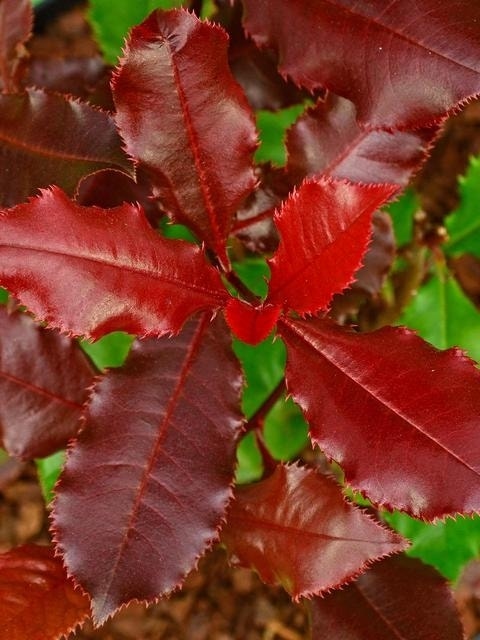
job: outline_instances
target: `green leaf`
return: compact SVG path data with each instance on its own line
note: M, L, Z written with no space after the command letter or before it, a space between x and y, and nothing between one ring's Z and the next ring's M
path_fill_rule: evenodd
M116 0L112 4L112 0L90 0L89 18L107 63L116 64L121 53L125 38L130 28L141 22L156 8L169 9L182 6L182 0Z
M239 262L233 263L233 268L240 279L254 294L262 298L266 298L268 291L268 281L270 277L270 270L267 264L266 259L258 257L252 257Z
M0 289L0 304L6 304L8 301L9 295L7 291L5 289L1 288Z
M433 566L448 579L453 580L457 579L463 567L469 560L480 556L480 516L466 517L459 516L455 519L451 519L433 524L428 524L402 513L395 512L391 514L383 514L384 519L399 533L413 542L406 554L416 557Z
M283 342L279 339L274 340L271 336L256 346L252 346L238 340L234 340L234 352L241 362L246 378L246 384L242 400L242 408L247 419L251 417L282 379L284 374L286 356Z
M286 151L284 141L286 130L293 124L300 114L304 111L305 105L294 105L294 106L274 112L266 111L257 111L257 127L259 130L260 146L255 155L255 159L258 163L270 161L279 166L284 165L286 160Z
M123 332L113 332L92 343L84 340L80 341L81 348L86 352L98 369L102 369L116 367L123 365L135 337Z
M261 478L263 471L262 457L257 445L254 433L250 431L241 441L237 449L237 459L236 482L242 484L253 482Z
M54 495L53 490L60 474L65 460L65 451L59 451L45 458L36 460L37 471L42 491L45 501L47 504L53 499Z
M465 350L474 359L480 362L480 313L465 295L452 275L441 265L437 265L436 273L422 286L413 300L404 311L399 323L418 331L419 335L438 348L445 349L453 346L457 346Z
M308 426L304 419L300 408L290 399L286 400L283 398L277 402L269 413L265 421L264 432L265 442L270 452L274 458L285 461L290 460L302 451L308 443Z
M469 167L465 176L459 178L460 204L456 211L446 218L445 222L449 237L448 241L444 247L445 251L452 256L464 253L470 253L480 258L480 157L470 159Z
M384 209L392 218L396 242L398 246L403 246L411 241L413 233L413 218L415 213L421 208L416 193L411 189L407 189L398 200L394 201L386 207Z

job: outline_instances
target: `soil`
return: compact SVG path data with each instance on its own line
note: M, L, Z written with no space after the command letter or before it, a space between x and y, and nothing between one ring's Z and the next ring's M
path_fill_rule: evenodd
M308 637L308 615L303 605L294 605L283 590L265 587L251 571L229 568L223 551L217 548L205 558L187 580L182 591L148 608L135 604L124 609L98 631L89 624L70 636L70 640L272 640L301 640ZM470 155L480 153L480 103L472 103L461 113L450 120L440 138L430 159L416 180L424 209L433 226L440 226L444 218L457 204L457 175L464 173ZM25 542L49 543L48 515L37 479L34 465L9 460L0 465L0 553ZM50 25L29 44L29 50L40 59L52 57L65 61L82 58L98 59L98 55L85 22L82 8L75 8ZM480 631L480 570L476 564L461 582L458 591L458 600L469 639ZM480 266L474 261L458 269L464 274L466 290L477 303L480 299ZM99 66L95 73L101 78L101 70Z

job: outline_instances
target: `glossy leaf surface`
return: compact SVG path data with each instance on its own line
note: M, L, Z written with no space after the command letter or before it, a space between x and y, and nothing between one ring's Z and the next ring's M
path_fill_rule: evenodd
M54 184L58 185L70 194L74 192L78 180L84 175L103 168L114 167L130 171L130 163L121 148L121 142L111 117L107 114L82 103L57 95L48 95L39 90L29 89L26 93L5 95L0 95L0 156L2 167L0 178L0 206L11 206L21 202L36 193L38 189Z
M279 322L279 331L287 346L287 386L295 401L301 406L310 425L310 437L327 455L343 467L347 482L374 502L428 519L455 513L470 513L480 510L480 450L478 430L480 372L466 356L457 350L438 351L406 329L389 327L367 334L357 334L326 321L292 321Z
M0 555L0 623L4 637L13 640L57 640L67 634L88 617L89 611L89 600L79 590L74 588L73 583L67 576L61 560L54 557L52 548L33 545L24 545Z
M30 0L3 0L0 4L0 75L2 85L4 90L11 91L15 88L15 77L20 58L19 46L26 42L31 35L33 16L31 4Z
M345 501L339 488L334 481L310 469L294 466L279 465L270 477L250 486L237 488L235 499L228 514L227 524L222 533L222 540L226 545L233 562L256 570L264 582L271 584L281 584L295 599L327 591L347 582L367 568L368 564L386 555L401 551L407 543L392 532L381 526L355 506Z
M327 307L334 294L340 292L351 283L365 253L371 232L372 216L375 210L393 194L396 188L391 185L357 185L322 177L319 181L307 181L287 199L274 218L281 237L279 248L269 263L272 272L268 302L290 308L302 314L314 313Z
M356 182L369 183L393 183L405 186L426 157L426 149L437 133L437 128L425 129L418 131L370 131L357 123L355 105L350 101L330 93L324 101L319 101L316 106L306 111L288 131L286 142L288 157L287 170L294 180L298 181L308 176L323 174Z
M243 0L246 11L243 23L258 45L271 47L279 53L280 62L279 71L311 91L322 86L356 103L358 120L370 127L417 128L435 122L466 98L480 93L480 6L468 0L394 0L386 5L384 0L361 2L354 0L317 0L312 7L310 0L300 0L293 3L288 0ZM421 73L421 82L412 81Z
M345 588L323 598L315 598L311 603L312 621L312 640L323 640L327 638L338 640L408 640L462 640L464 636L449 586L434 570L418 561L400 555L389 558L376 564L356 581Z
M46 456L65 446L68 440L76 435L80 425L79 421L87 395L87 389L93 383L94 370L74 340L42 328L27 315L19 313L8 314L6 307L0 306L0 434L3 446L10 454L25 459Z
M234 471L236 442L242 422L239 410L242 378L239 366L231 352L229 334L220 318L210 325L208 316L189 322L180 335L169 340L148 340L136 343L123 369L112 371L95 387L86 419L86 428L69 454L55 504L54 528L68 569L92 596L94 619L100 624L119 607L133 598L149 601L176 588L215 539L230 498Z
M280 312L280 307L272 305L260 305L255 307L236 298L231 298L228 302L225 311L225 317L235 336L247 343L253 345L257 344L266 338L274 328Z
M52 188L29 202L0 214L0 282L41 319L53 326L76 335L97 338L112 331L121 330L140 335L159 335L178 332L189 315L201 309L219 307L227 296L216 270L207 263L201 249L189 243L162 238L150 226L139 207L128 204L112 209L80 206L69 200L61 190Z
M141 25L133 30L126 53L113 85L117 114L116 119L128 151L149 174L154 185L154 194L174 220L188 226L215 251L222 262L227 263L225 244L235 210L255 185L251 156L256 146L256 133L252 113L240 88L231 74L227 60L227 36L221 28L201 21L187 11L155 12Z

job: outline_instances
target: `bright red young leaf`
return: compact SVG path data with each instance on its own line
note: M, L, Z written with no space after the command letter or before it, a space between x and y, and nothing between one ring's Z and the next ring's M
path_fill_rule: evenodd
M418 560L399 555L375 564L371 569L345 588L322 598L316 598L311 601L312 623L312 640L415 640L462 640L464 636L449 586L443 578L431 567L424 565Z
M190 314L202 309L214 309L223 305L227 295L217 271L207 263L203 251L191 243L163 238L151 228L141 209L131 203L112 209L80 206L73 202L58 188L52 188L26 203L0 214L0 284L6 288L39 318L63 331L96 339L111 331L122 330L141 335L158 335L177 333Z
M93 381L94 371L88 360L75 341L41 327L24 313L8 313L5 306L0 306L0 437L3 447L12 455L27 459L46 456L65 446L68 440L77 434L79 421L87 395L87 390Z
M322 86L356 103L358 120L369 127L416 128L432 124L466 99L480 93L480 3L469 0L396 0L387 3L383 0L315 0L243 0L246 11L243 25L259 46L270 46L278 52L280 60L279 71L311 91Z
M15 77L21 54L19 47L28 40L31 34L33 19L33 14L31 0L3 0L0 3L0 81L4 90L10 91L15 88Z
M249 344L255 345L265 339L273 329L281 311L280 307L268 304L255 307L239 299L231 297L228 302L225 309L225 316L228 323L236 337Z
M327 307L334 294L340 292L352 282L354 274L360 265L371 235L372 215L377 208L392 196L396 189L395 185L358 185L323 177L317 181L308 180L286 200L274 218L281 237L279 248L270 262L271 274L268 302L293 309L301 314L314 313Z
M60 559L54 557L52 548L33 545L24 545L0 555L0 625L4 639L12 640L57 640L70 632L78 625L84 622L89 614L89 599L75 588L72 581L68 578Z
M57 95L49 95L39 90L30 89L24 94L0 95L0 151L2 159L2 171L0 175L0 205L11 206L20 203L36 193L38 188L47 187L54 182L70 194L74 192L78 180L83 176L94 171L108 167L114 167L130 171L130 163L121 148L121 143L111 116L86 104Z
M231 338L221 317L211 324L208 314L190 321L179 336L168 340L148 340L136 343L124 368L110 371L94 390L86 420L86 427L69 453L54 507L55 535L69 571L93 597L93 611L96 622L101 623L119 607L134 598L149 601L176 588L216 538L230 497L234 471L236 443L242 424L239 408L242 385L240 368L231 351Z
M144 23L133 29L122 64L115 77L113 87L117 113L116 119L128 152L149 174L154 185L154 194L174 220L188 225L215 252L222 263L228 264L225 245L235 211L254 186L252 154L256 146L256 134L253 117L245 97L230 72L227 60L227 36L220 27L201 21L186 11L158 12L153 13Z
M478 417L480 413L480 371L460 350L439 351L406 329L387 327L368 334L358 334L324 320L309 321L285 319L279 322L279 332L287 346L287 388L304 412L310 426L310 436L326 455L339 463L345 472L345 480L377 504L405 511L415 516L431 519L458 512L466 514L480 511L480 441L478 435Z
M295 599L325 592L344 584L366 569L369 564L387 555L404 550L408 544L396 534L380 525L354 505L345 500L338 485L331 479L307 468L279 465L270 477L252 485L237 488L222 536L233 562L256 570L264 582L271 584L281 584Z
M371 183L392 183L405 186L426 157L427 150L438 132L438 126L411 132L370 131L357 123L355 106L352 102L329 93L325 101L319 101L317 105L306 111L287 132L286 143L288 154L287 171L294 181L299 181L308 176L323 174L356 182Z

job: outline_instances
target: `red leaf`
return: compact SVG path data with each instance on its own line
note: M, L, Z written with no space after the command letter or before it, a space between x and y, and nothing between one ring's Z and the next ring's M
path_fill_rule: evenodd
M3 0L0 4L0 66L1 82L3 90L12 92L15 88L21 55L20 45L24 44L29 38L32 30L33 16L32 6L30 0Z
M94 370L75 341L43 328L36 324L27 315L19 313L8 314L5 307L0 306L0 432L4 447L10 454L26 459L46 456L63 447L78 431L80 418L87 395L87 389L93 382Z
M356 103L358 120L370 127L416 128L432 124L466 99L480 93L480 4L467 0L394 0L386 4L384 0L361 2L354 0L318 0L312 5L311 0L243 0L246 10L244 25L258 45L272 47L279 53L281 73L289 76L298 84L312 90L323 87Z
M404 550L407 544L397 535L381 526L354 505L345 501L338 485L332 480L310 469L294 466L279 465L271 476L258 483L237 489L236 496L228 515L227 524L222 533L222 539L233 558L233 562L256 570L264 582L271 584L280 583L296 600L339 587L367 568L368 564L386 555Z
M113 209L80 206L69 200L61 190L54 188L27 203L0 214L0 283L41 319L53 326L73 334L96 338L116 329L143 335L160 335L178 332L187 318L197 310L221 307L227 295L216 270L207 263L200 248L187 242L162 238L149 225L141 209L129 203Z
M270 253L278 248L278 234L273 222L273 216L275 209L288 194L292 187L283 168L274 167L269 163L257 166L255 170L258 182L258 188L250 194L236 214L236 222L233 231L251 252Z
M57 95L48 95L39 90L31 89L22 94L0 95L0 150L3 170L0 174L0 205L9 206L22 202L41 188L55 183L72 195L79 179L84 175L106 167L115 167L130 170L129 162L121 149L120 141L113 122L109 115L85 104Z
M234 334L241 340L249 344L253 345L257 344L266 338L274 328L281 310L280 307L268 304L255 307L237 298L230 298L225 309L225 316L228 323Z
M427 640L463 640L463 632L448 584L433 568L423 565L420 561L400 555L389 558L376 564L352 584L323 598L316 598L311 602L312 622L312 640L325 640L330 637L339 640Z
M480 511L480 442L478 436L478 417L480 413L480 371L460 350L439 351L406 329L389 327L367 334L357 334L326 321L279 321L279 331L287 346L287 387L295 400L302 408L309 423L311 438L326 454L342 466L347 482L378 504L406 511L415 516L431 519L457 513L469 514Z
M93 597L93 611L96 622L101 623L121 605L133 599L150 601L178 586L215 539L229 500L234 471L236 442L242 422L239 410L242 381L240 367L232 355L229 333L220 318L210 327L205 316L189 323L178 337L168 340L148 340L135 345L124 368L109 372L94 390L84 430L68 457L54 509L56 537L70 572Z
M427 128L412 132L370 131L357 123L355 105L347 100L329 93L325 101L318 102L316 106L307 110L287 132L286 144L288 152L288 172L296 182L308 176L323 174L356 182L369 183L392 183L405 186L426 158L428 148L437 134L438 127Z
M286 200L275 216L275 221L281 236L279 248L269 263L272 272L268 302L293 309L302 314L314 313L327 307L333 295L346 287L352 282L354 273L359 267L370 237L373 212L395 192L396 187L392 185L357 185L325 178L307 181Z
M114 80L114 97L118 112L117 121L128 151L147 170L154 184L154 192L173 219L188 226L215 251L222 262L227 263L225 244L235 210L255 185L251 157L256 145L256 134L252 113L240 88L231 75L227 61L227 36L221 28L199 20L187 11L157 12L132 31L124 60Z
M387 213L376 211L373 216L373 227L372 240L364 257L363 266L356 272L354 281L350 287L341 294L334 297L329 315L344 321L346 315L356 313L367 296L375 296L380 292L381 288L395 257L395 240L391 218Z
M224 2L217 2L218 8L212 19L219 23L229 34L229 45L228 54L230 66L233 74L245 92L251 106L256 110L260 109L277 110L304 101L308 96L307 92L299 90L292 82L285 81L277 71L277 60L272 51L260 50L251 40L246 38L241 24L242 6L239 0L232 2L228 0Z
M104 169L89 175L82 179L78 185L76 195L76 201L83 206L98 206L104 208L109 208L121 206L125 202L134 204L139 203L142 207L148 219L155 229L162 215L157 203L151 199L151 184L139 169L136 173L135 181L125 173L111 169Z
M89 614L89 599L75 588L71 580L67 576L60 560L54 557L52 548L33 545L24 545L0 555L0 624L4 637L9 640L56 640L74 630L76 626L84 622Z

